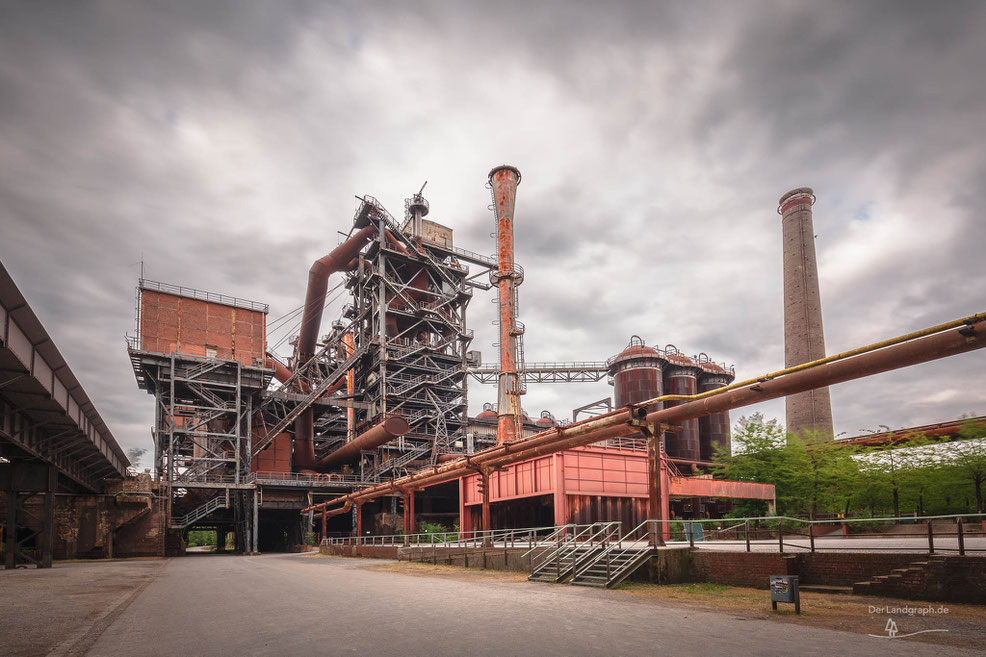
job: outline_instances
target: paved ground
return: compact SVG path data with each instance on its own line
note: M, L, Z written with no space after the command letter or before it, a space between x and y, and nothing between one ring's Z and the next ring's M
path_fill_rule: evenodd
M0 575L0 653L7 655L83 654L94 657L178 655L429 655L489 655L499 657L518 655L836 655L972 655L978 653L908 640L893 640L699 610L664 601L642 599L615 592L513 580L425 577L371 569L381 561L298 555L231 556L203 555L170 560L60 565L50 571L22 570ZM884 618L874 620L874 633L882 634Z

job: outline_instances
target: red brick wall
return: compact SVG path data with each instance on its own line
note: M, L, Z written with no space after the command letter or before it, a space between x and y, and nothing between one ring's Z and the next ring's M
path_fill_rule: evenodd
M253 365L255 359L263 359L265 355L265 315L259 312L145 289L141 291L141 349L159 353L178 352L206 357L208 348L214 348L219 358L240 360L244 365Z
M927 556L917 553L892 554L888 553L818 553L798 555L800 583L839 586L850 586L855 583L869 579L876 575L887 575L894 569L907 567L911 562L919 561Z
M918 553L808 553L782 556L769 553L723 552L707 550L696 550L693 554L692 572L694 580L760 588L767 588L770 575L798 575L802 584L838 586L850 586L854 583L867 580L877 575L887 575L894 569L907 567L911 563L927 557Z
M692 581L699 581L768 589L770 575L798 575L796 558L767 553L725 552L706 550L697 550L692 553Z
M253 472L291 473L291 460L292 438L291 433L281 433L262 451L253 459L251 467ZM254 442L258 441L266 432L260 428L254 428L253 435Z

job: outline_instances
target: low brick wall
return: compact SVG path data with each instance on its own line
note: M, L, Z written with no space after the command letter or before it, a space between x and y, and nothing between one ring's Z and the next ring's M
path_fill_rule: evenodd
M528 552L527 548L490 549L435 546L414 546L332 545L319 548L322 554L353 557L391 559L495 570L502 570L529 573L531 555L523 556ZM692 567L690 550L678 548L661 549L647 567L639 569L630 579L634 581L661 583L677 583L689 581Z
M906 568L899 569L887 576L869 580L855 585L853 590L859 594L878 595L909 599L935 601L966 602L983 604L986 600L986 556L933 556L921 561L913 562Z
M769 575L799 575L796 559L794 556L767 553L714 551L697 549L691 553L691 581L706 582L758 588L769 588Z
M927 556L919 553L829 553L818 552L798 555L798 572L793 574L800 574L800 584L812 584L838 586L850 586L855 583L869 579L874 576L888 574L894 569L907 567L911 562L920 561Z
M907 567L912 563L927 560L928 556L917 553L819 553L787 554L721 551L680 548L665 548L659 550L648 565L634 573L630 580L663 584L690 582L707 582L764 589L768 588L770 575L798 575L802 584L848 586ZM927 574L894 580L892 588L879 593L894 597L961 602L983 602L986 598L986 557L955 557L939 558ZM335 546L322 546L321 553L343 556L390 559L449 565L463 567L530 572L530 556L523 556L527 550L520 548L508 549L454 548L418 546Z

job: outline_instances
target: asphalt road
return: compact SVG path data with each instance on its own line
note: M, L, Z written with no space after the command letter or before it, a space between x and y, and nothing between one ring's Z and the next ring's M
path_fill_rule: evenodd
M932 645L732 616L727 613L707 612L595 589L517 581L423 577L366 569L380 562L305 555L224 556L211 555L171 559L152 573L152 582L106 627L87 653L90 657L204 655L418 655L563 656L656 655L830 655L851 654L909 656L977 653Z

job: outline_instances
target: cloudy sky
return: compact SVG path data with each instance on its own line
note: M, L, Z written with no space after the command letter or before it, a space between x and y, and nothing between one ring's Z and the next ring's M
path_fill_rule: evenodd
M783 366L781 238L777 199L793 186L812 186L827 347L831 353L986 309L986 224L974 200L985 186L986 8L981 3L527 2L271 2L0 2L0 256L124 447L150 447L151 399L136 388L123 341L134 322L134 290L142 258L149 278L268 302L274 319L302 303L308 267L349 230L357 193L377 196L396 216L425 179L433 218L454 228L459 247L493 253L486 172L507 162L524 172L517 203L517 258L528 274L519 296L528 360L602 360L624 348L631 334L733 364L742 378ZM986 353L978 352L832 388L836 432L897 427L986 413ZM560 417L612 391L604 384L532 387L523 404L532 415L547 407ZM495 361L492 298L478 293L469 309L477 348ZM472 412L495 397L494 389L472 386ZM759 407L769 417L783 417L783 400Z

